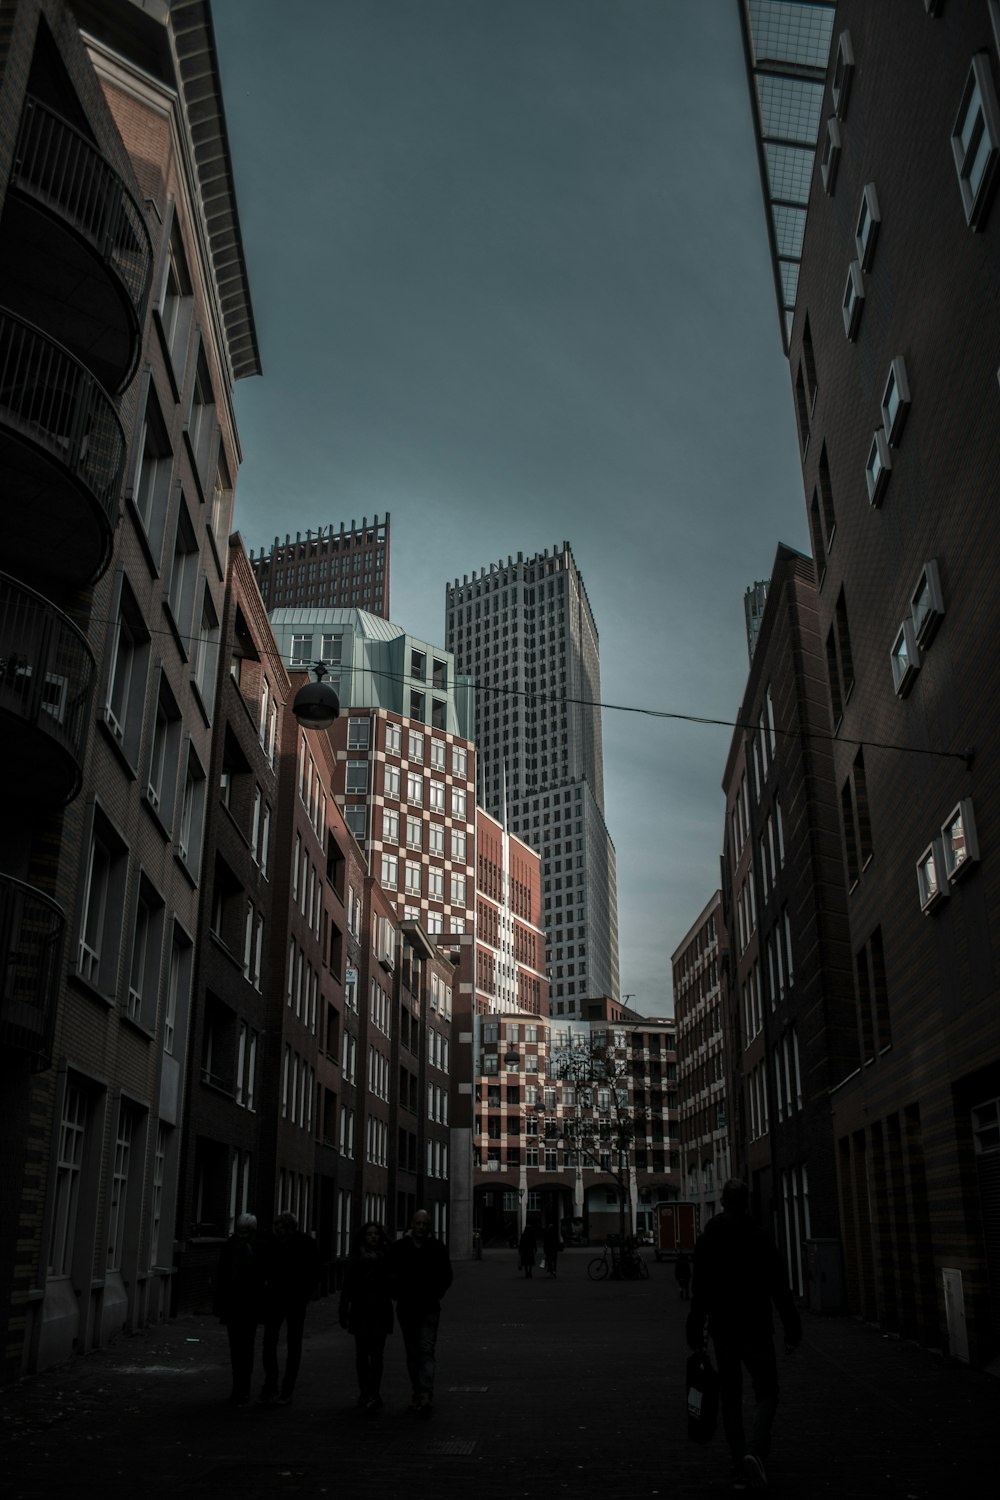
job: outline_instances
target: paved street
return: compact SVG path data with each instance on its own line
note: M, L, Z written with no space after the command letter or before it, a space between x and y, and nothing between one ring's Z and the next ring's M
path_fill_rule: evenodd
M299 1388L290 1407L231 1408L225 1332L213 1319L187 1318L116 1341L112 1348L24 1382L0 1401L4 1440L0 1478L7 1499L85 1493L112 1497L178 1495L217 1500L238 1491L246 1499L332 1495L379 1500L396 1491L443 1500L555 1500L559 1497L698 1497L729 1494L729 1467L721 1436L705 1451L687 1440L683 1387L685 1303L678 1300L671 1267L653 1263L647 1282L593 1284L586 1279L587 1250L565 1253L556 1282L537 1271L529 1284L516 1274L515 1253L493 1250L479 1263L459 1263L441 1323L436 1410L428 1423L410 1417L400 1335L389 1340L383 1412L367 1419L354 1408L353 1343L337 1326L335 1298L311 1307ZM935 1500L995 1481L1000 1386L991 1376L955 1366L852 1321L805 1314L804 1346L782 1366L783 1386L771 1471L774 1496Z

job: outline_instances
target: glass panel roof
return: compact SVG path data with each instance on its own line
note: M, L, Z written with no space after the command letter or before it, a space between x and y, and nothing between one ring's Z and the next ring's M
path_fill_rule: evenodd
M782 333L786 350L797 291L799 263L805 231L806 213L822 116L822 106L835 20L836 0L742 0L741 15L749 62L755 129L762 158L763 183L770 223L776 285L782 312Z

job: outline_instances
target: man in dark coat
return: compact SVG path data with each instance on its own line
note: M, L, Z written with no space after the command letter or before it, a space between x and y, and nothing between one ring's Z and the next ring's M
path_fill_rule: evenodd
M562 1247L560 1229L554 1221L550 1221L546 1226L543 1233L543 1252L546 1272L550 1278L555 1279L557 1275L557 1260Z
M318 1255L314 1239L299 1230L297 1217L289 1212L282 1212L275 1222L273 1236L267 1247L264 1260L264 1318L263 1359L265 1380L260 1399L269 1402L277 1397L279 1404L286 1404L291 1400L300 1366L306 1306L314 1293L318 1277ZM278 1338L283 1323L286 1327L286 1356L284 1376L279 1386Z
M532 1225L526 1224L518 1242L519 1267L524 1270L526 1279L531 1279L536 1259L537 1242L535 1229Z
M214 1289L214 1311L227 1328L232 1374L231 1402L239 1406L249 1406L253 1369L256 1328L260 1318L263 1280L261 1250L256 1241L257 1220L252 1214L244 1213L237 1218L234 1231L221 1250Z
M426 1211L420 1210L414 1215L409 1232L390 1247L389 1258L390 1284L397 1306L397 1316L405 1347L408 1372L413 1394L410 1410L421 1416L429 1416L432 1404L436 1361L435 1355L441 1299L452 1284L453 1274L447 1247L431 1233L431 1220Z
M376 1221L369 1221L363 1226L360 1240L346 1266L339 1306L339 1322L355 1339L356 1363L359 1391L357 1405L373 1416L382 1406L380 1390L383 1371L385 1342L394 1327L388 1268L388 1241L382 1225Z
M778 1378L774 1346L772 1305L783 1323L786 1351L790 1353L801 1341L801 1321L789 1289L783 1265L771 1240L749 1217L749 1194L743 1181L727 1181L722 1192L722 1214L710 1220L696 1242L693 1263L692 1300L687 1322L687 1340L692 1349L702 1348L706 1323L713 1342L718 1370L722 1421L738 1477L757 1490L768 1487L764 1462L769 1454L771 1429L778 1401ZM742 1401L742 1370L744 1365L751 1377L756 1405L751 1422L749 1440L745 1436Z

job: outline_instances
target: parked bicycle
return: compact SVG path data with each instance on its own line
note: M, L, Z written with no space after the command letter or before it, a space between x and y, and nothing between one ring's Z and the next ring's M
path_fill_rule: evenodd
M588 1264L587 1273L589 1278L596 1281L611 1279L618 1280L636 1280L649 1278L649 1267L630 1240L620 1245L618 1236L609 1236L601 1256L593 1258Z

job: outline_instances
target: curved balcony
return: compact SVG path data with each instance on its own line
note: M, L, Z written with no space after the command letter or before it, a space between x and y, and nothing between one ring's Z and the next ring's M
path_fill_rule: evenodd
M30 1055L36 1070L50 1065L58 996L65 920L61 907L37 890L0 871L0 1046Z
M98 151L93 142L41 102L29 96L24 108L0 235L0 278L7 302L50 333L88 367L104 387L117 394L132 379L140 359L142 330L153 265L150 237L141 209L117 173Z
M0 573L0 728L5 756L4 793L14 807L21 804L59 806L73 799L80 789L83 753L96 667L89 644L75 625L49 601L7 575Z
M93 582L107 568L117 516L122 471L126 453L125 435L111 400L93 376L72 354L22 319L0 307L0 471L5 475L3 558L8 568L31 581L53 580L77 587Z

